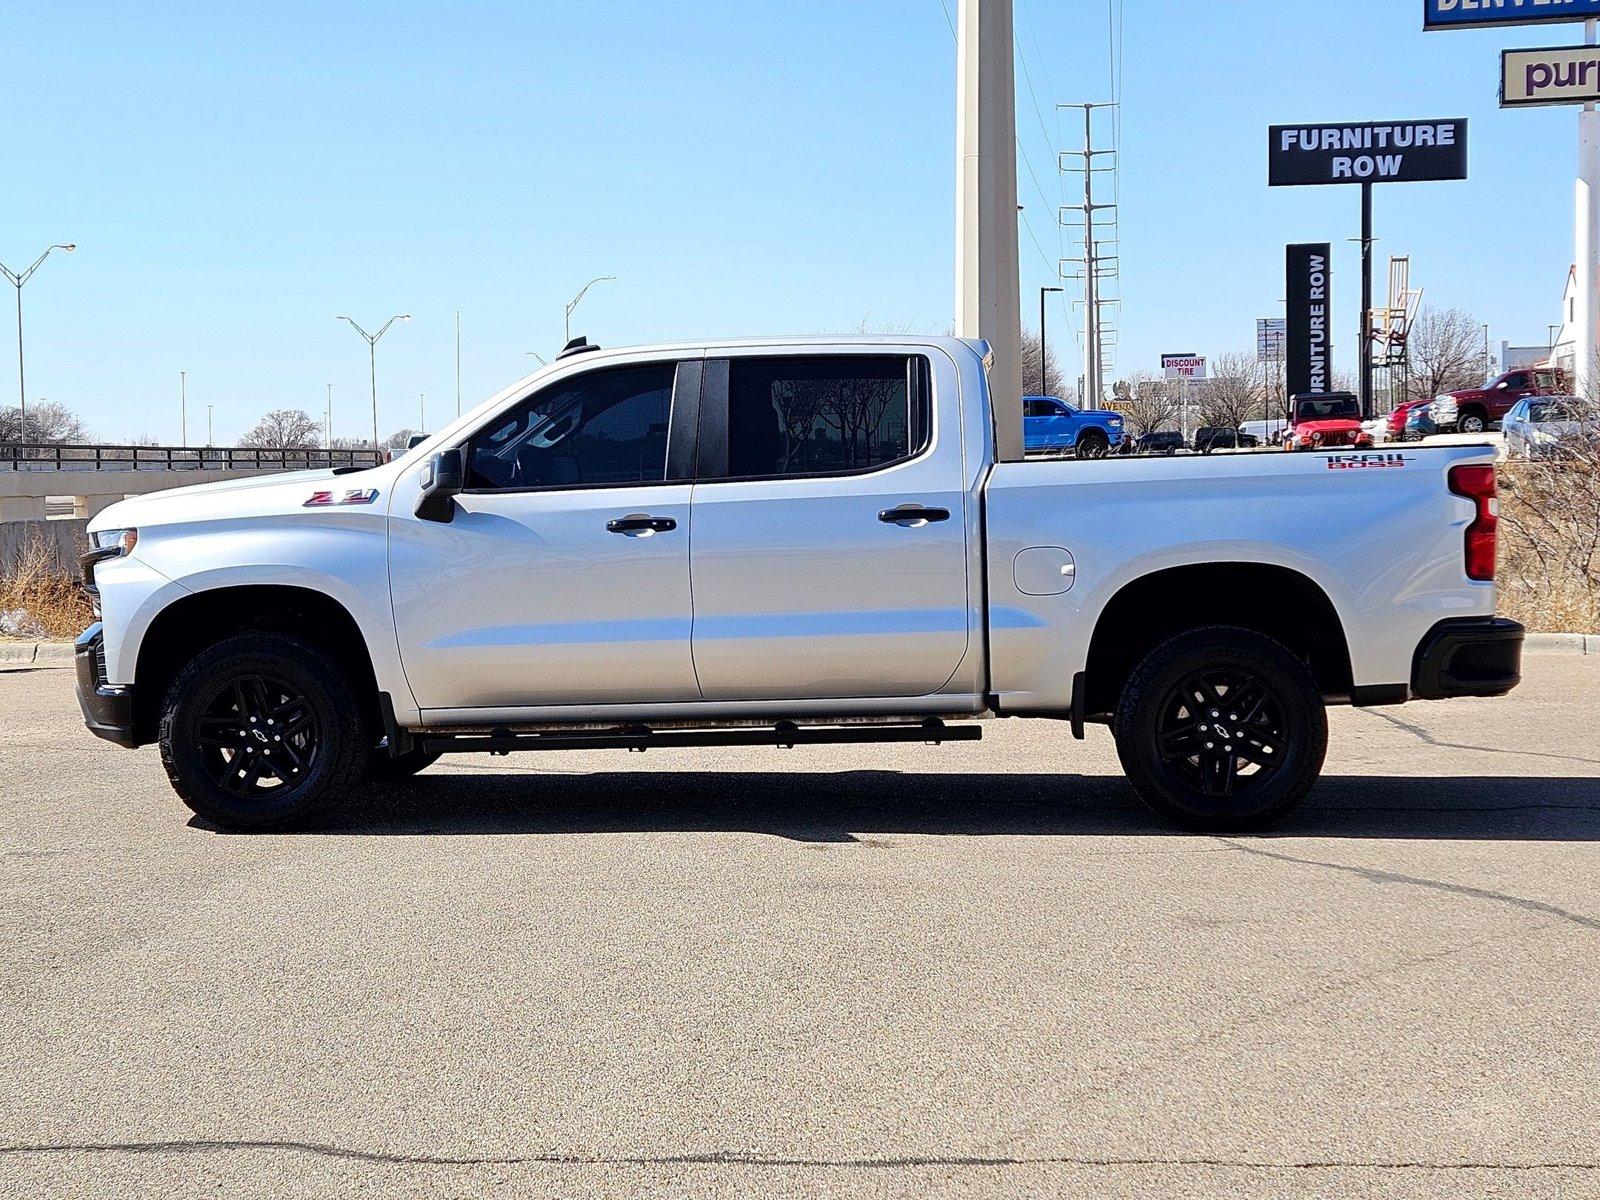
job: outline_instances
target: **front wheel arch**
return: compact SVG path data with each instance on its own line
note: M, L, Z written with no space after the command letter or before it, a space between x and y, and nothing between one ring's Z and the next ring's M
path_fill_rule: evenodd
M372 656L358 621L338 600L307 588L283 585L242 585L210 589L180 597L153 618L140 642L135 672L135 737L141 745L156 740L163 697L183 666L200 652L230 636L250 632L286 633L316 647L345 672L367 729L381 731L385 728Z

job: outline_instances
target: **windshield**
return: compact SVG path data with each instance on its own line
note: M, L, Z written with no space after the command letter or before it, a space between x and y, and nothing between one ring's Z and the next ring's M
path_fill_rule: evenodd
M1356 400L1352 397L1329 397L1305 399L1298 402L1296 410L1297 423L1331 420L1348 419L1353 420L1358 419L1359 412Z

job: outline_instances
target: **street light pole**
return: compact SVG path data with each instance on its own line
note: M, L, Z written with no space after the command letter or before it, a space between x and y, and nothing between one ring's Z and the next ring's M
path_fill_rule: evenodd
M589 289L596 283L606 281L613 281L617 278L610 275L593 279L587 283L565 308L564 325L564 345L571 340L570 329L570 317Z
M326 385L326 409L325 432L327 447L331 455L332 444L331 394L333 386L330 381Z
M187 447L186 418L186 370L180 370L180 445Z
M207 447L210 448L214 442L213 425L212 421L213 407L212 403L206 405L207 415Z
M1485 358L1484 365L1484 377L1486 381L1492 377L1492 370L1493 362L1490 339L1490 327L1487 323L1483 325Z
M379 444L375 365L375 346L396 320L407 322L411 319L411 314L398 314L390 317L375 334L370 334L350 317L342 315L337 318L350 324L369 344L369 369L371 388L373 447L376 452Z
M56 244L49 247L27 268L16 273L0 262L0 272L16 288L17 333L19 389L19 442L26 442L26 397L23 346L22 288L54 249L60 249L70 253L76 249L75 244Z
M1061 293L1065 290L1060 287L1040 287L1040 378L1041 382L1040 395L1048 395L1047 376L1046 306L1046 293Z

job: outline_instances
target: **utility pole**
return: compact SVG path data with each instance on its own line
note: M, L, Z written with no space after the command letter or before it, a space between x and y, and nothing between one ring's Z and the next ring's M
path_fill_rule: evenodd
M1585 398L1592 398L1596 392L1594 376L1597 356L1597 323L1600 319L1600 275L1597 271L1597 256L1600 252L1600 114L1594 103L1586 103L1579 115L1579 172L1575 192L1575 232L1574 257L1577 274L1575 312L1574 391ZM1595 46L1600 32L1600 21L1590 19L1585 22L1586 45Z
M987 341L994 357L987 376L994 407L998 461L1021 461L1024 457L1022 409L1020 283L1018 255L1013 0L960 0L958 24L956 311L956 334Z
M1040 323L1039 328L1040 350L1040 395L1048 395L1047 345L1046 332L1046 297L1048 293L1061 293L1065 290L1060 287L1040 287Z
M1113 302L1102 298L1101 283L1116 276L1117 255L1105 253L1105 247L1115 245L1115 239L1103 239L1098 235L1097 214L1117 208L1116 203L1096 203L1094 183L1096 174L1115 170L1115 166L1101 167L1098 160L1115 157L1115 149L1095 149L1092 117L1096 110L1117 107L1112 103L1075 103L1056 106L1083 111L1084 142L1082 151L1063 151L1061 156L1082 159L1082 166L1061 169L1083 172L1083 204L1063 209L1060 217L1062 224L1072 224L1067 213L1081 214L1083 257L1066 260L1081 267L1084 287L1084 367L1085 387L1084 406L1092 408L1101 403L1105 388L1105 352L1108 333L1101 309Z
M1493 377L1493 360L1491 346L1490 325L1486 323L1483 325L1484 341L1484 378L1486 382Z
M187 447L186 416L186 370L180 370L180 445Z

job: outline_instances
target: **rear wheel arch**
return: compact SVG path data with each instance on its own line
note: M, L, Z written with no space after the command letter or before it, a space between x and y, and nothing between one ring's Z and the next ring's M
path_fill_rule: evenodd
M1273 564L1249 562L1217 562L1166 568L1137 578L1124 585L1099 613L1086 661L1081 706L1087 717L1105 719L1115 711L1124 687L1136 666L1156 646L1176 635L1204 626L1227 625L1261 633L1283 644L1306 663L1324 696L1331 701L1347 701L1352 689L1352 666L1344 627L1330 598L1320 585L1299 571Z
M141 743L155 740L164 696L186 663L199 653L226 638L249 631L290 634L320 650L344 671L360 706L366 729L380 731L384 728L372 655L358 621L342 603L322 592L293 585L239 585L210 589L181 597L153 617L140 643L135 672L135 732Z

